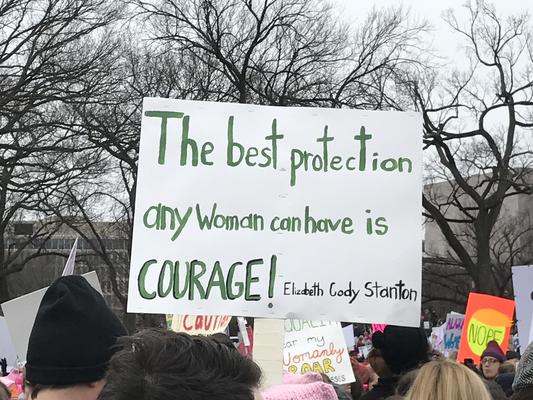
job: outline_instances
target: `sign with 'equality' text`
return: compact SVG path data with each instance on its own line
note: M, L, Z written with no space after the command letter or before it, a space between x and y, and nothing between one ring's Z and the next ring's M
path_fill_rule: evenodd
M237 315L278 318L321 319L418 326L421 294L421 119L418 113L382 112L311 108L275 107L145 98L143 110L128 308L129 312Z
M339 384L347 384L355 381L354 375L342 328L340 322L295 320L286 319L284 323L285 330L283 364L284 369L290 373L297 373L304 374L308 372L314 372L326 374L332 382Z

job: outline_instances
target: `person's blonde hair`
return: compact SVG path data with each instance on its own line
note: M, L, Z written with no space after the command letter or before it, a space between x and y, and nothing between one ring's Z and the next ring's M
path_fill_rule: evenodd
M491 396L481 378L468 368L455 362L446 361L433 361L426 364L421 368L412 386L406 395L405 400L468 400L472 399L481 400L491 400Z

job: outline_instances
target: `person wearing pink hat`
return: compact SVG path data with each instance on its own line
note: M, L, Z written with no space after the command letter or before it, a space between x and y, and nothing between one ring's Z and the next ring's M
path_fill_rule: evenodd
M309 373L302 375L285 373L283 377L283 384L272 387L261 393L264 400L338 400L337 395L332 385L324 382L320 374L316 373Z

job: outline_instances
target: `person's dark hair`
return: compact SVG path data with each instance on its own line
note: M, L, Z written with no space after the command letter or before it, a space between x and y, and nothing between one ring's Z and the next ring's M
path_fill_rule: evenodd
M237 350L233 342L229 336L223 333L214 333L216 334L209 335L208 338L220 344L224 345L233 350Z
M396 374L402 374L416 368L429 361L429 345L424 330L420 328L406 327L387 325L383 332L375 332L372 337L373 347L380 350L383 359L391 371Z
M480 372L476 366L473 359L469 358L465 359L464 360L463 365L465 366L474 372L479 375L481 375Z
M64 389L70 387L72 387L72 385L68 386L60 385L62 386L54 385L42 385L38 384L34 385L26 381L24 383L24 387L28 387L30 394L30 400L38 399L37 398L40 392L47 390L51 390Z
M402 397L402 398L406 396L409 390L413 384L418 374L419 370L420 369L416 369L408 372L401 376L398 382L396 387L395 394Z
M363 394L363 387L360 379L357 375L356 377L356 381L350 384L350 392L353 399L354 400L359 400Z
M199 400L212 397L218 400L254 400L254 391L259 385L261 377L261 370L253 361L242 356L239 352L232 350L226 346L206 337L194 336L162 330L144 330L135 335L119 339L120 350L112 357L106 378L107 382L99 398L101 400L165 400L176 399Z
M1 382L0 383L0 400L8 400L11 398L11 394L8 388Z

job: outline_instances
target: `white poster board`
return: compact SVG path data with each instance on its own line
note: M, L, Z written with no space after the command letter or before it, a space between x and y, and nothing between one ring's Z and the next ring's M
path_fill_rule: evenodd
M7 361L7 365L11 367L17 367L17 356L15 348L8 329L5 317L0 317L0 359L4 357Z
M533 322L530 326L529 338L528 342L531 343L533 342ZM531 316L532 318L532 322L533 320L533 315Z
M282 383L283 363L283 354L284 336L283 321L272 319L263 319L257 318L254 322L253 353L253 359L261 368L263 375L261 384L263 388L268 388Z
M533 266L516 266L512 268L512 274L514 291L516 306L516 314L518 331L520 347L523 353L530 342L529 336L532 329L533 303Z
M350 351L354 350L356 342L354 334L353 325L349 325L342 328L344 337L345 338L345 342L348 349Z
M325 373L335 384L347 384L355 381L350 359L341 326L339 322L298 320L285 320L285 336L283 358L284 369L291 373L303 374L309 372Z
M438 352L444 353L445 351L445 345L444 341L446 324L437 327L433 327L432 330L430 338L433 350L440 351Z
M419 326L421 291L421 177L422 131L420 114L407 112L380 112L334 109L274 107L147 98L144 100L128 303L128 312L242 315L272 318L301 318L384 323Z
M26 356L29 339L37 313L39 307L43 297L48 287L47 287L14 299L1 304L2 309L20 362L26 361ZM95 271L90 272L82 275L89 283L93 287L100 293L102 292L98 278Z

